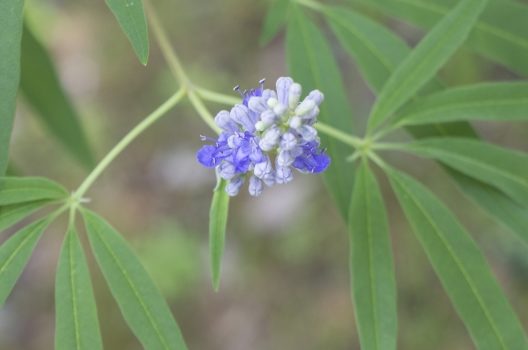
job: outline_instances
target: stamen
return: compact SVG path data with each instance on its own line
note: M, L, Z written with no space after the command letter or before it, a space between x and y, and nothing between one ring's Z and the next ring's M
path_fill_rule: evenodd
M240 86L241 85L236 85L233 89L233 91L237 92L242 96L240 97L244 97L245 95L245 91L241 91Z

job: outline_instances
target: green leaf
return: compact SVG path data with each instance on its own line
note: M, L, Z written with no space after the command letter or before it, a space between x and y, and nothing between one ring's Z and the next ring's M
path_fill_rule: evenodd
M270 42L277 34L281 28L286 22L288 15L290 0L273 0L270 6L267 14L264 21L259 40L260 45L264 46Z
M499 0L490 0L471 33L468 39L467 43L470 48L488 58L504 65L513 71L523 75L528 75L528 26L526 26L526 19L528 15L528 6L517 1ZM398 1L388 0L362 0L361 2L369 6L374 6L389 14L398 17L423 28L430 28L449 12L459 0L402 0Z
M435 159L469 176L499 188L520 204L528 208L528 154L504 148L480 141L462 138L433 138L414 142L406 145L405 149L422 156Z
M33 223L20 230L0 246L0 307L3 306L5 301L23 270L27 263L38 241L45 229L50 224L50 218L48 217Z
M392 253L386 213L382 196L376 178L369 168L368 164L366 160L361 162L357 172L349 219L350 242L351 250L350 269L352 276L352 289L361 346L363 350L385 350L396 349L397 327L396 289Z
M34 177L4 177L0 179L0 206L32 201L45 199L50 200L61 199L66 198L69 194L62 186L46 178Z
M226 180L221 180L214 192L209 215L209 233L210 259L212 275L213 290L218 291L220 283L222 256L224 252L226 225L227 223L229 204L229 196L225 190L226 184Z
M20 50L22 34L23 10L24 4L24 0L8 0L0 2L0 78L0 159L0 176L4 175L7 167L9 147L16 104L16 98L19 85L20 73Z
M172 350L187 349L180 331L165 300L136 256L130 249L121 235L102 218L93 212L83 209L83 213L89 238L94 254L113 295L118 304L125 319L131 329L145 348L151 350L161 349Z
M319 30L300 10L296 5L292 5L290 19L287 30L287 57L290 74L303 86L306 92L317 88L325 94L325 100L321 105L320 120L347 133L352 129L353 123L352 114L339 69L327 40ZM344 161L352 153L349 148L332 138L321 134L322 146L326 148L333 161L329 168L325 173L324 177L326 184L337 203L341 213L345 219L348 215L353 183L353 177L354 169L351 163Z
M398 67L385 84L371 112L368 127L370 131L379 126L416 93L423 85L429 81L465 40L484 7L486 0L463 0L432 29Z
M147 24L142 0L106 0L107 5L113 13L130 42L140 62L144 65L146 65L148 61L149 51L149 44Z
M51 201L49 200L41 200L39 201L34 201L25 203L21 203L3 206L0 206L0 231L1 231L15 224L37 210L43 207Z
M447 171L457 183L459 187L468 197L487 210L497 220L508 227L518 236L528 243L528 217L525 210L499 190L477 180L468 177L462 173L446 167ZM353 55L358 57L358 68L367 79L375 92L379 91L381 87L369 80L369 70L374 69L368 66L380 67L384 64L374 62L379 55L375 52L383 53L383 57L390 61L391 65L385 65L386 69L380 69L375 72L379 77L381 85L388 79L392 71L389 67L396 66L400 63L395 56L386 51L386 46L393 48L401 44L389 42L400 40L388 33L384 27L357 14L355 15L362 18L353 22L358 32L348 30L347 35L355 35L358 43L346 46L349 51L354 50ZM477 138L477 135L467 122L448 123L410 126L405 128L417 139L430 137L449 136L454 136L472 138ZM400 7L402 2L389 0L392 5L397 3ZM373 39L377 36L385 39ZM366 56L359 60L360 55ZM368 25L364 23L371 21Z
M53 136L82 164L88 168L94 166L94 158L77 114L72 104L61 85L53 63L46 49L37 39L28 27L24 25L24 33L22 41L21 74L20 87L27 102L31 105L42 122Z
M79 350L83 349L90 350L103 349L94 296L87 263L77 233L74 228L70 228L63 243L59 259L56 277L55 292L56 322L55 350Z
M528 120L528 82L508 82L506 83L487 83L460 87L446 90L423 98L411 104L402 111L397 119L397 126L417 124L438 123L461 120L495 120L499 121L516 120Z
M524 243L528 244L528 213L528 209L519 205L505 194L496 188L483 182L467 176L462 173L451 170L450 172L456 180L458 184L465 194L477 204L485 209L501 223L517 235Z
M389 170L390 181L404 212L452 302L469 331L475 344L480 350L513 349L527 349L528 344L520 323L499 286L494 278L484 257L470 236L453 215L429 190L412 178L396 171Z
M329 7L324 12L332 29L342 45L357 61L367 82L372 88L376 92L381 90L387 79L408 54L410 50L404 41L389 30L375 22L363 16L341 7Z

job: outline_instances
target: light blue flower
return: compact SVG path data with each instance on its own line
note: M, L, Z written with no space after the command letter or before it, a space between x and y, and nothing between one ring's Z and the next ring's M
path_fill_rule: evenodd
M227 181L226 192L231 196L237 195L247 177L250 196L258 196L262 193L263 185L269 186L288 183L293 179L292 167L304 173L318 173L326 170L330 163L330 159L320 147L317 131L313 126L319 113L319 106L324 100L323 94L317 90L311 91L305 99L301 102L302 88L289 77L280 77L276 83L276 91L264 88L264 80L259 81L259 87L246 91L240 91L239 86L234 89L242 95L243 103L235 105L230 111L220 111L215 118L215 122L223 131L213 145L204 145L197 153L197 160L206 167L216 168L218 176Z

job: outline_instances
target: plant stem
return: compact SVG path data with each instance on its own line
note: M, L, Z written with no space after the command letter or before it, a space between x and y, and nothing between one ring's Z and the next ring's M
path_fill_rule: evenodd
M321 4L315 1L309 0L294 0L299 4L320 12L324 11L324 5Z
M356 137L348 134L340 130L323 123L319 122L314 125L316 129L338 140L355 148L361 147L366 141Z
M83 182L74 194L78 201L81 199L89 188L101 174L122 151L136 138L165 114L179 102L185 94L186 90L182 88L177 92L150 114L141 122L127 134L123 138L98 164Z
M191 103L197 112L200 116L208 125L212 129L217 133L220 134L221 130L216 124L212 115L205 106L200 98L195 91L191 90L188 93L188 97Z
M232 96L215 92L204 88L199 87L195 87L195 90L199 96L208 101L214 102L227 105L233 105L241 103L241 99L237 97Z
M173 49L166 33L162 26L156 13L149 1L145 1L145 7L146 7L149 19L149 23L164 57L172 73L181 84L189 90L192 89L192 84L187 76L179 58Z

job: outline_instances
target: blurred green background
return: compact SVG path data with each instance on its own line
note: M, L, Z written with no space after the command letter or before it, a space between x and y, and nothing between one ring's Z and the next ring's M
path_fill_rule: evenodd
M295 182L266 190L258 200L244 193L231 201L221 289L213 293L208 270L208 210L215 180L213 172L198 166L193 155L201 144L199 136L213 134L185 101L131 145L89 192L90 207L102 214L129 240L169 302L190 348L207 350L288 349L359 349L349 291L347 230L326 191L320 177L297 174ZM26 5L28 20L40 40L45 43L53 57L62 82L78 111L99 160L124 134L175 91L176 85L154 43L147 68L139 64L120 28L102 1L30 1ZM286 74L283 33L265 48L257 43L267 3L235 0L213 1L180 0L154 2L175 47L193 80L205 87L229 93L235 84L250 88L263 76L270 82ZM399 326L399 349L473 349L470 339L408 226L384 178L382 180L391 227L398 286ZM528 323L528 248L463 196L448 177L433 163L393 154L388 156L391 162L417 175L449 204L478 241L526 329ZM43 237L35 254L0 315L0 349L53 349L54 321L54 273L65 224L59 222ZM74 189L87 173L45 130L21 96L18 106L11 155L20 174L48 176ZM89 255L104 342L107 349L141 349L140 344L128 330L98 270ZM460 51L440 74L450 86L489 80L516 79L515 75L468 52ZM335 54L342 67L352 106L361 126L374 98L345 53L335 44ZM528 125L484 123L475 125L482 137L501 145L528 151ZM392 19L386 23L412 44L417 43L423 32ZM221 106L209 105L214 114Z

